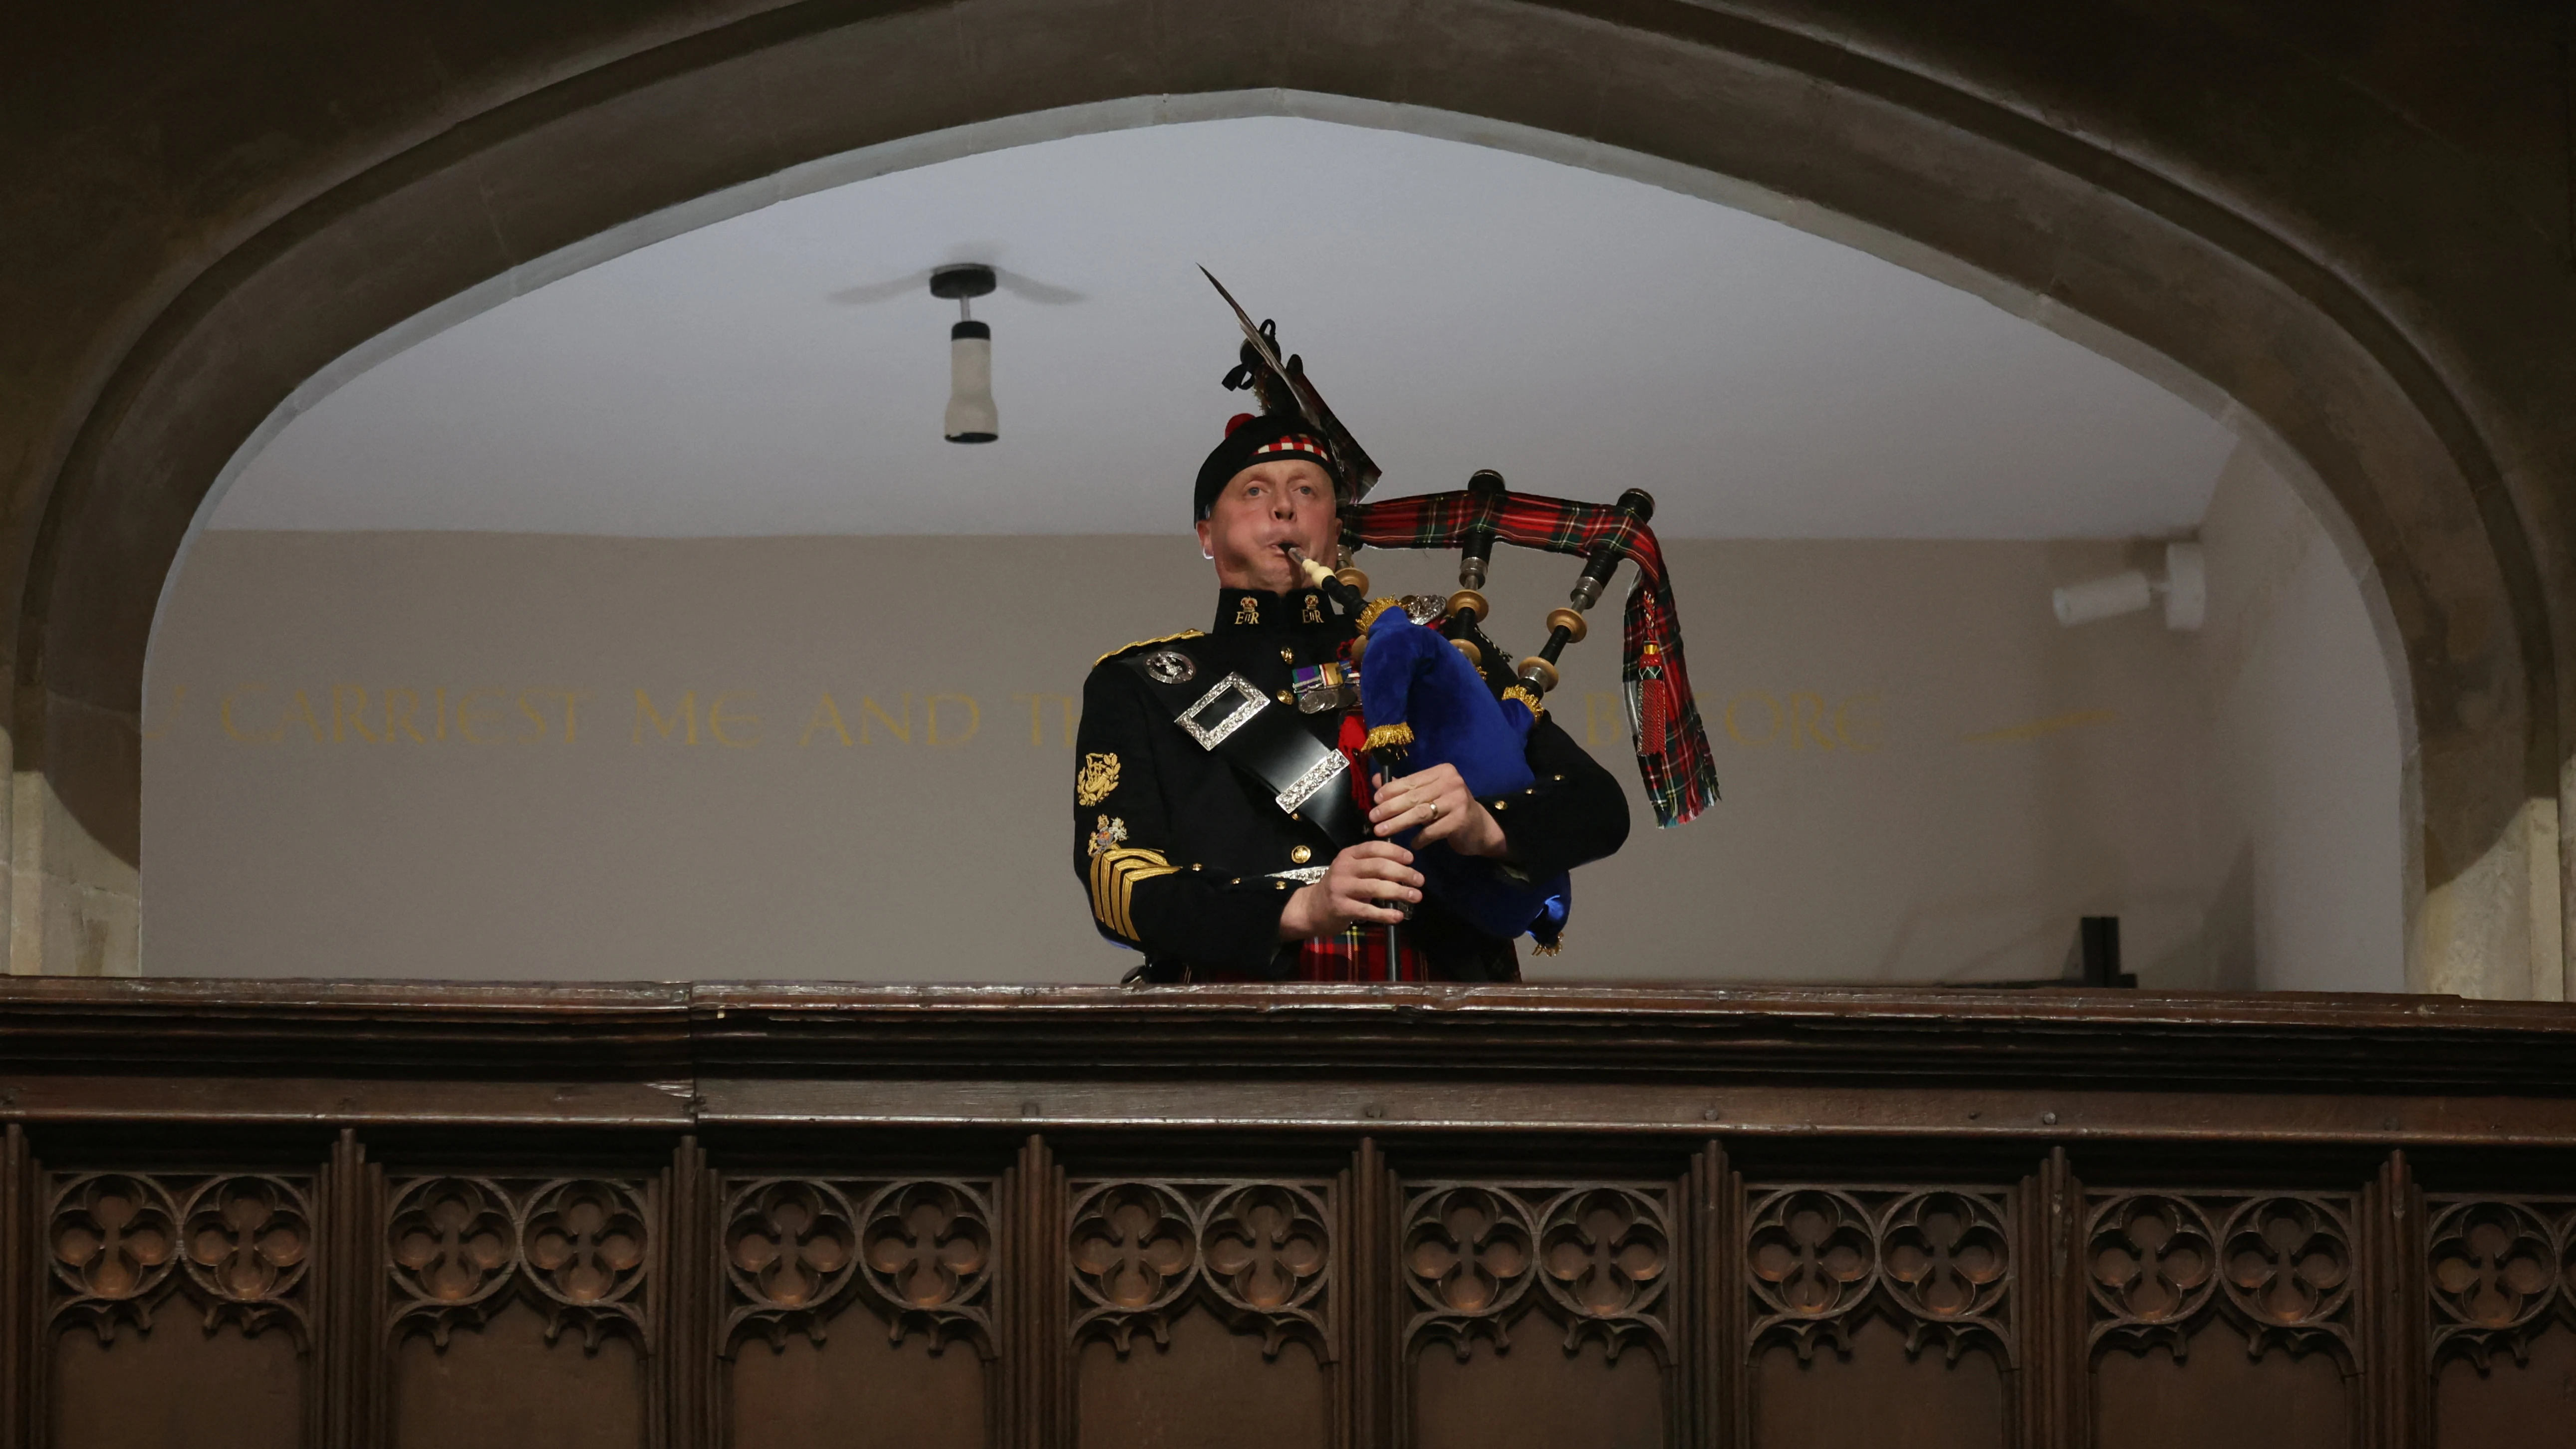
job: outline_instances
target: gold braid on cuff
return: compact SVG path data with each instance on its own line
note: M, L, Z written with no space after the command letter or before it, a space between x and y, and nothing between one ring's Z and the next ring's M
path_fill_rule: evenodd
M1101 926L1125 941L1136 942L1140 940L1132 919L1132 897L1135 886L1144 880L1180 873L1160 852L1148 849L1124 848L1106 850L1092 859L1089 877L1093 913Z

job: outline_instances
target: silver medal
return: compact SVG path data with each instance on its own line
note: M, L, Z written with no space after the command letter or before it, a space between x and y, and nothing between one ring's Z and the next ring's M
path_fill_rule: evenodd
M1172 685L1187 683L1195 677L1197 670L1194 659L1178 649L1164 648L1147 655L1142 661L1145 671L1151 679L1161 684Z

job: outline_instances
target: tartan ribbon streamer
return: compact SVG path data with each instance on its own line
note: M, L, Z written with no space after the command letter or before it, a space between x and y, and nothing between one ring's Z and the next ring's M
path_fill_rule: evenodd
M1636 566L1637 577L1627 599L1623 623L1622 681L1630 699L1637 696L1647 645L1655 645L1673 706L1662 746L1652 750L1632 733L1643 781L1661 825L1668 827L1694 819L1719 798L1712 752L1688 682L1675 605L1655 534L1617 507L1511 492L1483 496L1463 490L1345 506L1343 535L1357 543L1386 548L1439 549L1460 545L1471 530L1488 527L1504 543L1584 557L1605 546Z

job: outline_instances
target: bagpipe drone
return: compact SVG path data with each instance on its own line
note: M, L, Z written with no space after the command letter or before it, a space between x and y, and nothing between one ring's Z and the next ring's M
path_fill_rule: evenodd
M1239 364L1224 377L1227 388L1253 390L1266 412L1300 418L1333 455L1343 480L1339 568L1297 558L1309 582L1361 624L1355 655L1359 700L1373 763L1390 777L1441 763L1453 764L1476 796L1490 797L1530 786L1525 740L1559 681L1558 662L1565 648L1587 637L1587 617L1623 561L1636 567L1623 615L1622 691L1628 728L1647 794L1662 827L1687 823L1719 798L1713 756L1690 688L1669 578L1650 522L1655 502L1643 489L1628 489L1610 506L1515 492L1496 471L1478 471L1464 490L1365 503L1382 472L1319 395L1298 356L1280 357L1274 322L1256 324L1219 281L1208 275L1244 330ZM1528 930L1548 949L1562 925L1570 888L1565 878L1535 882L1473 866L1436 846L1416 853L1430 891L1480 929L1507 939ZM1548 612L1544 644L1514 664L1484 629L1490 608L1483 591L1497 542L1585 559L1566 606ZM1360 547L1459 550L1459 589L1445 598L1368 599L1368 578L1350 560Z

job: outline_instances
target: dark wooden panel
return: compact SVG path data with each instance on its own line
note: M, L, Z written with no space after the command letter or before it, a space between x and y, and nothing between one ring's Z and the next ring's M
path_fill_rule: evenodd
M2094 1449L2139 1449L2181 1442L2262 1449L2310 1449L2360 1443L2362 1427L2355 1381L2363 1345L2355 1289L2362 1277L2353 1222L2362 1205L2352 1194L2205 1194L2149 1191L2095 1195L2082 1252L2090 1301Z
M2434 1411L2435 1449L2568 1449L2576 1444L2576 1333L2562 1327L2540 1334L2529 1343L2527 1360L2519 1363L2505 1353L2494 1354L2483 1369L2461 1356L2447 1360L2436 1377Z
M1633 1349L1612 1360L1600 1339L1586 1340L1570 1355L1544 1323L1533 1323L1508 1352L1497 1352L1489 1341L1476 1340L1465 1363L1446 1345L1432 1345L1414 1366L1413 1412L1415 1449L1546 1449L1578 1445L1593 1449L1662 1449L1668 1420L1665 1375L1649 1350Z
M1276 1360L1265 1359L1262 1335L1231 1333L1207 1311L1185 1313L1169 1324L1167 1348L1138 1333L1123 1358L1106 1338L1092 1338L1078 1351L1075 1442L1085 1449L1325 1449L1334 1439L1330 1380L1306 1341L1283 1342Z
M787 1338L777 1347L756 1339L741 1346L731 1367L730 1442L739 1449L976 1449L987 1436L985 1369L970 1344L951 1344L934 1354L920 1333L897 1346L868 1314L851 1313L835 1323L822 1346L801 1335Z
M1676 1449L2119 1449L2153 1443L2477 1449L2566 1442L2576 1415L2576 1096L2559 1081L2576 1009L2387 1002L2011 999L1986 995L1289 988L1166 993L597 988L554 1010L543 991L142 990L1 986L0 1444L299 1443L315 1449L608 1444L644 1449L797 1449L804 1445L1295 1445L1334 1449L1661 1443ZM160 1363L176 1343L259 1358ZM2436 1137L2453 1145L2417 1163L2391 1148Z
M1848 1353L1823 1345L1803 1364L1789 1344L1775 1344L1757 1358L1751 1382L1752 1440L1757 1449L1848 1449L1857 1444L1876 1449L1998 1449L2007 1441L2005 1383L1994 1359L1982 1351L1966 1351L1951 1363L1936 1342L1909 1353L1905 1331L1874 1315L1847 1329Z
M290 1333L273 1328L248 1337L229 1323L208 1335L182 1301L144 1333L129 1323L118 1325L111 1345L84 1326L62 1333L55 1344L50 1449L150 1449L184 1445L196 1449L292 1449L300 1443L304 1393L303 1362Z
M442 1351L427 1334L405 1337L394 1355L391 1442L400 1449L494 1449L514 1445L544 1445L551 1449L634 1449L644 1443L645 1381L635 1345L624 1336L605 1336L591 1352L576 1329L548 1341L546 1316L527 1303L513 1301L498 1310L478 1328L457 1328Z
M2359 1441L2346 1381L2332 1357L2322 1351L2298 1355L2278 1348L2250 1358L2241 1339L2223 1329L2199 1335L2184 1361L2176 1362L2168 1348L2158 1347L2142 1355L2122 1351L2105 1355L2095 1368L2093 1386L2095 1449L2169 1449L2180 1444L2202 1449L2346 1449ZM2502 1449L2525 1441L2490 1441L2487 1449Z

